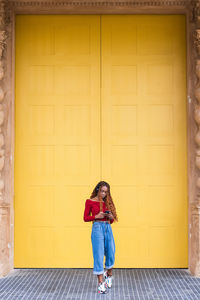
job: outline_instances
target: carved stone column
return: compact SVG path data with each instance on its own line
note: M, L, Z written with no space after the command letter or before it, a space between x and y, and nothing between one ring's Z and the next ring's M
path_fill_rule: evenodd
M8 174L5 169L5 161L7 161L6 155L5 138L8 138L7 133L7 122L8 112L7 108L9 103L6 103L8 96L8 92L7 88L8 84L8 77L7 50L7 44L6 44L8 36L7 27L8 17L6 11L6 1L0 1L0 276L4 276L13 268L12 264L13 258L12 260L11 239L11 220L10 216L11 212L11 206L10 199L9 195L5 192L5 179Z
M190 204L190 221L191 219L189 236L190 238L189 242L190 256L190 263L189 265L191 274L193 275L200 276L200 0L196 0L191 2L191 16L190 33L192 49L191 50L192 69L194 73L193 80L193 90L194 96L193 111L194 117L196 124L196 129L194 133L195 147L195 175L194 177L195 183L194 187L195 191L194 196Z

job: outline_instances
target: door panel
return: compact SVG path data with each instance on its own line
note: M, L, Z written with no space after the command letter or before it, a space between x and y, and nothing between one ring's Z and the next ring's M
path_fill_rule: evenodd
M102 18L102 143L102 178L110 183L113 190L113 197L116 203L120 222L113 226L117 247L116 266L121 267L187 267L188 252L187 211L186 132L186 62L185 17L181 15L169 16L134 15L124 16L104 16Z
M91 224L83 223L84 201L90 196L91 190L99 180L109 181L120 221L112 225L116 243L116 260L115 267L187 267L188 251L187 213L186 108L186 62L185 19L184 15L105 15L101 16L93 15L17 15L16 20L16 65L15 146L15 267L92 267L92 249L90 241Z
M99 179L100 175L100 37L100 16L36 16L16 16L16 92L15 115L16 119L15 154L15 267L87 267L90 262L90 257L85 254L91 253L90 245L84 242L88 239L88 228L91 224L83 224L83 200ZM82 252L80 253L80 245L82 245Z

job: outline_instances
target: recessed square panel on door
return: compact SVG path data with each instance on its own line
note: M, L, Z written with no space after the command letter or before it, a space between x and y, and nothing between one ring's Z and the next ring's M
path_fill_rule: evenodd
M115 201L119 217L119 222L113 226L118 251L116 267L187 267L188 239L187 224L187 185L186 134L187 130L186 121L186 35L185 16L181 15L107 15L102 17L102 144L102 178L110 183L113 188L113 197Z
M91 188L100 177L100 16L36 15L21 15L16 17L16 91L15 114L16 127L15 144L15 267L87 267L91 263L89 258L90 245L84 241L89 237L90 224L83 223L84 199L90 194ZM82 244L81 254L79 251Z

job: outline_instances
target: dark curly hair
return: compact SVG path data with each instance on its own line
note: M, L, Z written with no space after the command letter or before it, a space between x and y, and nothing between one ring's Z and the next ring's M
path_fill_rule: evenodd
M113 202L112 195L111 197L110 190L110 186L107 182L103 181L99 181L101 182L98 182L93 191L90 197L91 198L93 198L97 196L98 192L102 186L106 186L108 189L106 197L102 200L105 202L106 206L111 212L114 218L114 222L117 221L118 221L118 219L115 206ZM102 211L102 202L100 202L100 211Z

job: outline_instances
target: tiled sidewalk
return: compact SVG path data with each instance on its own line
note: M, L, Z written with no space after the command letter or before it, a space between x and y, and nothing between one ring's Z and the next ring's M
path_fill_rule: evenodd
M181 299L190 300L200 299L200 278L191 276L187 269L113 269L113 287L109 289L108 294L97 294L97 276L93 274L92 269L14 269L10 274L5 277L0 278L0 300L18 300L39 299L56 300L60 299L67 300L92 300L96 299L133 300L142 300Z

